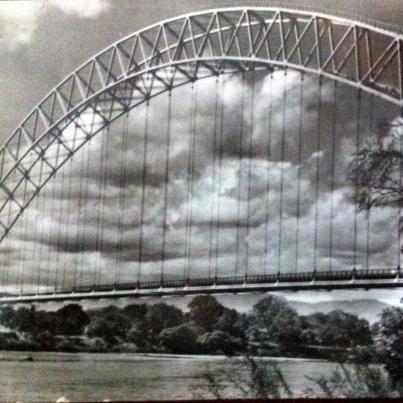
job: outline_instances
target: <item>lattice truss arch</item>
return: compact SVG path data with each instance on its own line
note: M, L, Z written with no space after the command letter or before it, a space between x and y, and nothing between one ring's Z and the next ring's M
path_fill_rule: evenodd
M361 89L403 107L403 36L358 22L325 15L278 8L230 8L191 14L164 21L134 33L114 44L92 58L70 75L48 94L11 135L0 150L0 241L4 239L18 218L58 169L73 156L75 152L101 130L127 111L157 95L194 80L226 72L259 68L291 68L324 76Z

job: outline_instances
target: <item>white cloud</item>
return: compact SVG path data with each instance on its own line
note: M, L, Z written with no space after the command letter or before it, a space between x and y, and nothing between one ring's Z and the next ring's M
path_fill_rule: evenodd
M35 1L0 1L0 45L7 49L14 49L20 45L26 44L30 42L37 27L39 17L47 13L53 6L68 15L72 15L83 18L93 18L106 11L110 5L108 0L57 0Z
M30 1L5 1L0 3L1 41L7 48L12 48L19 44L23 44L29 42L36 27L37 18L41 10L41 3Z
M87 18L91 18L95 17L104 12L107 11L110 5L109 5L108 1L104 0L48 0L49 4L58 8L62 11L67 14L76 15L80 17Z

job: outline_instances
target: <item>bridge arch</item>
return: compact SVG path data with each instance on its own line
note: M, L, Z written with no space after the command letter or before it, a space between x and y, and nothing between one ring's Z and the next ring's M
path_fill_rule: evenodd
M289 9L252 7L219 9L190 14L163 21L138 31L115 43L86 62L58 85L38 104L6 141L0 151L0 242L4 239L20 216L56 172L85 144L95 135L124 113L155 96L191 81L227 72L252 69L290 68L327 77L372 94L403 108L403 37L399 34L362 23L318 13L311 13ZM67 138L63 131L70 126L81 129L74 139ZM50 147L56 143L63 153L53 156ZM40 177L32 173L39 167Z

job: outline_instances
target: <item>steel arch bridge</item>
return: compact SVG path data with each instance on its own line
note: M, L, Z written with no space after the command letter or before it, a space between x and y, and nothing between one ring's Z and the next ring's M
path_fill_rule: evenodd
M284 69L294 70L347 86L381 100L399 110L403 109L403 35L363 23L323 14L280 8L242 7L219 9L189 14L164 21L138 31L112 45L96 55L63 80L38 104L11 135L0 150L0 242L4 243L18 220L47 184L66 163L92 138L133 109L164 93L170 93L173 89L198 80L239 72L243 74L256 71L271 72ZM186 294L204 292L247 291L293 289L371 288L400 286L400 262L392 268L373 270L352 268L318 273L315 266L308 272L215 277L190 279L186 278L167 281L132 282L119 284L63 288L52 292L15 294L3 297L4 302L78 298L95 298L109 296ZM66 134L71 128L75 129L73 136Z

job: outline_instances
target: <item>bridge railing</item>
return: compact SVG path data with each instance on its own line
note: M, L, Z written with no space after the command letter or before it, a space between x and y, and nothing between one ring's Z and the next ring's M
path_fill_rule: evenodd
M348 281L361 280L393 279L401 277L401 270L398 268L360 269L330 271L314 271L295 273L260 274L244 276L221 276L201 278L185 279L154 280L138 282L128 282L116 284L84 285L73 287L65 287L56 289L54 293L58 294L79 293L106 292L136 290L141 290L167 288L203 287L226 286L233 286L257 284L291 283Z

